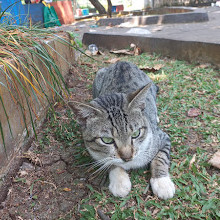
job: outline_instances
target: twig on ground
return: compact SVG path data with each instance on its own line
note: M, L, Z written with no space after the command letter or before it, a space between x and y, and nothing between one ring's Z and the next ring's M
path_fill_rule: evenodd
M98 214L101 219L104 220L110 220L110 218L103 213L100 209L97 209Z
M149 188L149 184L148 184L145 189L143 193L144 194L146 194L148 192Z

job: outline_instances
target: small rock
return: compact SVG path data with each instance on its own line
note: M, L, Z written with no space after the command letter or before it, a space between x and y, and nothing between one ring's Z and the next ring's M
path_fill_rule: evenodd
M52 154L54 155L46 155L41 158L42 165L50 165L54 163L55 163L60 160L60 155L56 154Z
M35 168L31 163L23 162L22 167L21 165L21 170L26 171L34 170Z
M212 157L209 161L210 164L215 167L219 169L220 169L220 150L218 150Z
M28 172L24 170L20 170L19 173L21 177L25 176L29 173Z
M60 205L60 210L64 212L67 212L72 206L73 205L69 202L64 200Z
M192 108L188 110L187 115L190 117L196 117L200 115L201 113L202 112L198 109L196 108Z
M66 163L62 161L57 161L56 163L52 164L51 169L50 167L51 172L54 172L59 174L61 172L59 171L64 171L66 168Z

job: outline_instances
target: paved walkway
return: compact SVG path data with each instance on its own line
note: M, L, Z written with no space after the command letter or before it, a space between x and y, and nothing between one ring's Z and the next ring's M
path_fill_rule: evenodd
M138 26L139 29L143 29L143 33L139 32L138 35L145 35L163 38L166 38L178 40L182 39L183 40L202 42L220 43L220 7L208 7L204 8L207 12L209 17L209 21L207 22L194 23L174 24L158 24L154 25ZM112 34L114 33L127 35L131 35L133 30L133 34L137 33L135 29L137 26L127 26L122 27L116 26L112 27L108 26L94 27L96 20L90 20L88 21L79 21L72 25L66 25L59 28L62 30L66 30L73 31L77 33L82 37L85 32L96 33L105 33ZM148 31L151 33L146 34L146 31Z
M170 56L172 56L172 51L176 49L172 42L179 43L176 48L179 48L179 54L174 58L184 59L193 61L194 56L205 56L200 60L203 62L210 62L220 67L220 7L205 7L204 10L208 13L209 21L205 22L193 23L165 24L159 24L140 26L133 26L124 24L117 26L105 26L95 27L96 21L79 21L72 25L62 26L60 29L73 31L77 33L82 37L84 33L89 33L84 36L83 42L86 44L96 43L98 46L110 49L111 44L112 42L112 47L118 48L120 44L125 47L124 41L133 41L140 42L141 45L146 44L142 51L154 52L155 47L150 46L153 44L160 48L164 47L165 49L160 51L157 47L155 52ZM181 53L184 53L184 47L192 48L188 55L181 57ZM199 50L204 47L204 51L201 50L200 53L194 53L193 50ZM148 45L145 41L150 41ZM164 41L163 45L160 41ZM182 44L184 43L189 43L186 45ZM117 44L116 41L120 41Z

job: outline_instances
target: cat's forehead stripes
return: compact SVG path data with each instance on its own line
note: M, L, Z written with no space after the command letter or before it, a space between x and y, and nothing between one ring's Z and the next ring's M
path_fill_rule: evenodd
M127 115L123 108L124 102L125 97L122 94L118 93L116 94L102 96L94 100L100 105L98 106L100 106L106 111L108 115L108 119L109 119L112 125L117 131L118 135L121 136L121 134L127 133L127 128L128 122Z

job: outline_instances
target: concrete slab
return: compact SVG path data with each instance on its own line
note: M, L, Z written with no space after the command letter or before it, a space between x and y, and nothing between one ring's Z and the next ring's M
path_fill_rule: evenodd
M135 25L143 25L162 24L166 24L183 23L200 22L204 22L208 21L208 16L207 11L201 8L197 8L187 7L189 8L183 7L177 7L173 8L168 7L170 8L161 8L161 12L165 9L168 9L164 12L167 12L167 14L150 15L144 16L128 16L124 17L108 18L101 19L97 21L97 25L102 26L107 26L110 24L113 26L122 24L123 23L128 22ZM185 10L187 12L183 13L175 13L175 9L179 9L183 11ZM156 12L160 13L160 10Z
M95 44L99 47L110 49L118 49L127 48L130 43L135 43L144 51L149 52L153 52L179 59L187 60L192 62L197 61L204 62L208 62L218 66L220 66L220 7L208 7L204 9L209 17L209 21L200 23L169 24L164 24L160 23L152 25L134 25L116 26L112 27L108 26L104 26L95 28L83 28L78 32L84 33L83 41L84 45ZM139 33L129 33L133 27L139 27ZM143 33L140 32L142 28Z
M182 60L186 60L190 62L201 62L210 63L220 67L220 44L191 41L177 40L144 36L135 36L110 34L90 33L85 33L82 41L86 44L95 44L99 47L105 48L110 50L111 49L119 49L128 48L132 42L133 43L138 46L141 50L143 52L157 53L166 56L171 57Z

